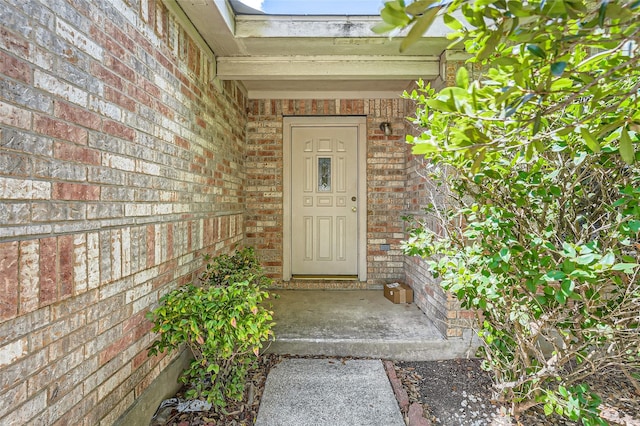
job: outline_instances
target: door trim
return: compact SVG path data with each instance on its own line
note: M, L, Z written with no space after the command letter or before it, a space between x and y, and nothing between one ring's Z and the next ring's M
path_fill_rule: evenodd
M292 188L291 175L291 127L318 126L332 127L347 126L357 126L358 130L357 151L358 182L357 197L357 260L358 280L365 283L367 279L366 245L367 225L367 186L366 161L367 157L366 122L366 116L324 116L322 117L283 117L283 281L290 281L292 276L291 271L291 240L292 236L291 227L291 192Z

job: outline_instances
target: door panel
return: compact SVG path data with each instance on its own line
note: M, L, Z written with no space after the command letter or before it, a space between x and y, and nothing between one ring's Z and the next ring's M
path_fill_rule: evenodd
M358 126L301 126L291 127L291 273L298 275L354 275L358 273L358 220L357 209L358 183Z

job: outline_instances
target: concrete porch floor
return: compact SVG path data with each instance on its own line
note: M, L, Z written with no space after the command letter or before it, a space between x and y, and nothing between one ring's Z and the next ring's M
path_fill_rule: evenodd
M276 339L266 352L291 355L346 356L412 361L438 360L473 356L476 346L467 339L445 339L432 322L415 304L394 304L385 298L382 290L272 290L278 297L271 300L274 315Z

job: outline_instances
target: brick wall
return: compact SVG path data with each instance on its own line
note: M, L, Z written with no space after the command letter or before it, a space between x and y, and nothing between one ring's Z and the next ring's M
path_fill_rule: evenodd
M404 238L403 225L400 217L404 204L406 146L403 132L406 102L401 99L332 100L318 99L291 100L272 99L268 100L249 100L247 133L246 188L247 210L246 223L247 243L257 248L269 274L277 280L282 278L282 260L283 194L282 176L283 158L283 116L333 116L350 115L367 116L367 176L366 180L368 204L367 227L367 257L368 281L364 287L404 279L403 258L399 242ZM389 121L395 130L391 136L385 136L378 126L385 121ZM324 283L325 287L340 287L358 285L348 282L330 284ZM323 283L296 283L295 287L302 285L319 286ZM381 245L390 245L389 251L381 251Z
M170 361L170 357L147 358L146 350L151 338L144 315L163 293L194 279L203 265L202 254L229 251L244 240L244 152L246 104L243 94L233 83L211 84L212 57L185 30L159 0L46 0L18 1L0 0L0 327L0 423L10 425L112 424Z
M473 323L475 316L473 312L461 308L459 303L454 296L443 291L440 285L440 281L432 276L425 261L419 257L413 257L405 256L404 262L406 282L413 288L415 302L428 316L443 335L449 338L467 337L469 333L465 333ZM408 148L406 161L405 214L413 217L433 232L442 235L444 228L447 224L437 217L425 212L425 208L432 205L442 208L449 204L449 195L447 187L439 180L433 178L429 163L424 157L411 154L412 149ZM463 61L449 61L446 65L446 71L445 80L437 83L435 87L439 85L455 86L455 76L459 67L466 66ZM406 132L415 135L419 134L420 128L413 128L411 124L407 123ZM416 106L410 102L411 115ZM406 222L406 227L411 226Z

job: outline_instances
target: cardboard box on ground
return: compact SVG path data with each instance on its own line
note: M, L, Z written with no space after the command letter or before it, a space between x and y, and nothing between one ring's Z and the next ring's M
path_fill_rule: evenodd
M396 304L403 303L413 303L413 292L411 288L407 284L401 283L395 283L389 283L384 285L384 296L391 301Z

